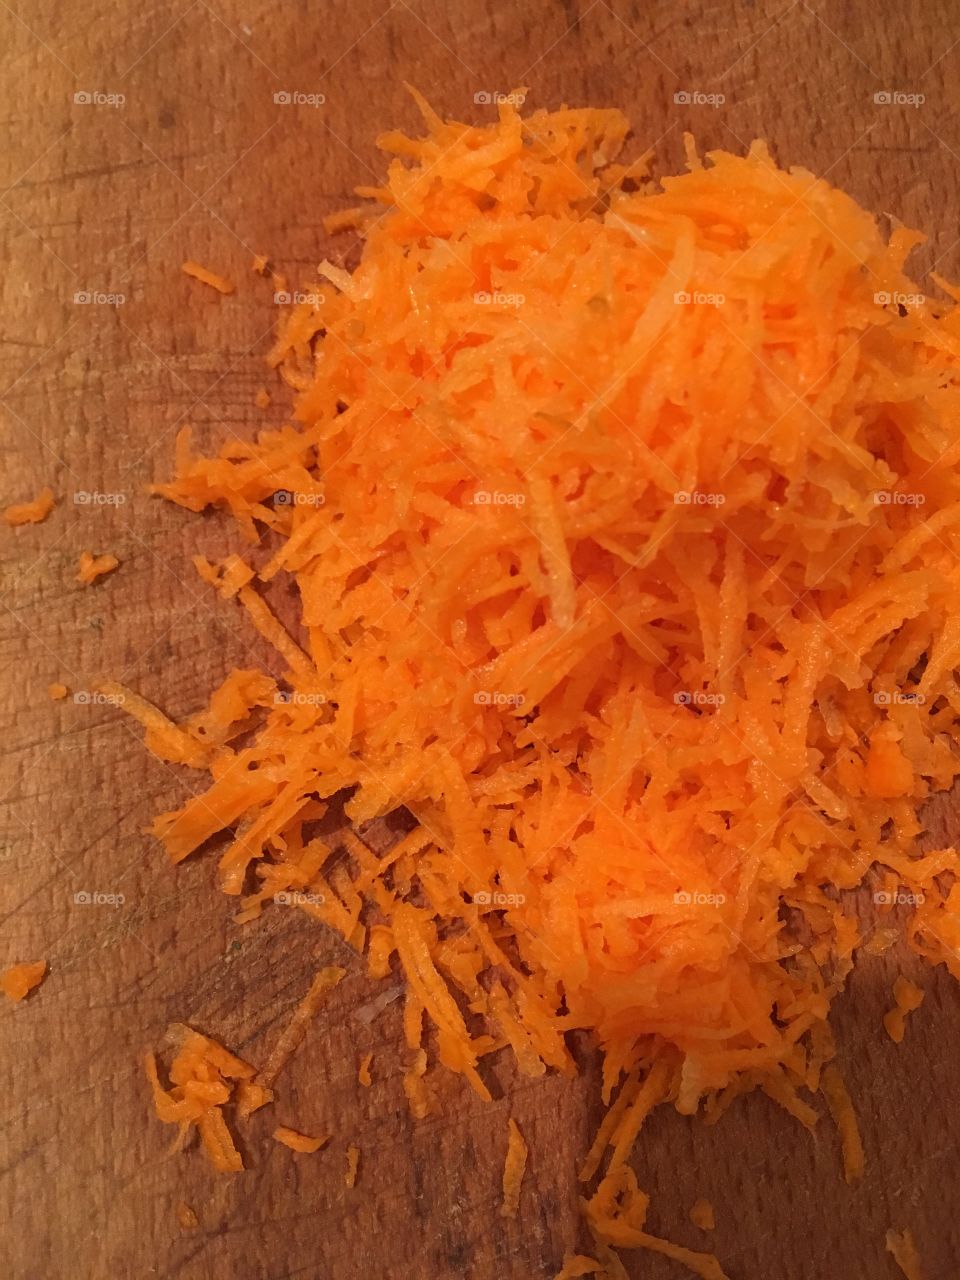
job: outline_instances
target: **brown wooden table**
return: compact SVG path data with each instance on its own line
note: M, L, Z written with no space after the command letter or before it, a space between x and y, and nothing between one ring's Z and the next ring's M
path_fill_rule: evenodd
M377 991L342 945L318 925L276 911L238 931L206 858L173 870L142 829L154 813L177 803L189 780L143 753L137 732L108 704L48 701L47 682L63 679L74 693L118 677L177 716L197 708L229 665L272 661L233 608L218 605L192 573L189 554L223 551L235 537L224 520L192 517L142 495L145 483L168 473L175 427L188 418L209 434L244 433L270 417L252 406L275 313L270 283L250 273L251 254L267 251L295 283L327 252L340 261L350 242L326 244L320 220L381 171L372 138L384 126L417 123L401 80L416 82L442 111L475 119L491 112L474 97L529 85L529 105L618 104L633 117L638 145L656 144L663 172L678 167L684 128L705 146L738 149L765 135L780 160L825 174L871 208L929 231L917 263L960 276L959 16L953 3L640 3L633 0L408 0L328 3L215 0L52 4L0 3L2 61L0 411L4 434L3 502L26 499L50 482L62 500L46 525L1 533L4 673L0 963L46 956L52 973L26 1005L1 1009L0 1272L18 1279L138 1277L376 1280L524 1280L552 1276L579 1233L575 1169L598 1119L597 1065L584 1044L580 1082L519 1081L500 1063L501 1096L489 1107L444 1073L433 1076L442 1108L422 1125L410 1120L400 1084L398 1006L368 1024L362 1011ZM745 1100L714 1130L664 1111L652 1119L635 1162L652 1199L651 1228L695 1248L705 1244L686 1213L701 1194L715 1202L718 1224L710 1240L734 1280L894 1280L898 1273L882 1244L887 1227L912 1227L932 1280L960 1275L957 1166L960 997L948 977L904 961L928 994L898 1050L879 1027L899 956L861 962L835 1020L868 1151L866 1179L853 1191L840 1180L837 1138L826 1121L812 1139L762 1096ZM279 1106L254 1118L245 1138L248 1173L216 1178L197 1152L167 1157L170 1131L152 1119L137 1056L174 1020L189 1020L256 1062L320 962L343 962L350 974L283 1078ZM508 1225L497 1215L507 1115L516 1116L532 1149L519 1220ZM268 1139L277 1121L335 1133L325 1154L298 1158ZM186 256L214 265L240 281L236 295L223 299L180 274ZM123 567L91 590L73 581L80 551L115 551ZM630 1277L665 1280L683 1273L661 1257L626 1257ZM343 1185L347 1143L363 1151L358 1188ZM373 1049L373 1089L357 1085L356 1060ZM676 104L680 92L724 95L720 106ZM922 105L875 103L875 93L924 95ZM185 1231L175 1215L179 1200L195 1208L200 1226ZM276 102L281 93L325 96L323 106ZM76 293L125 295L122 305L74 301ZM122 905L79 903L80 893L122 895ZM122 495L115 503L73 501L91 492ZM941 837L957 824L941 805Z

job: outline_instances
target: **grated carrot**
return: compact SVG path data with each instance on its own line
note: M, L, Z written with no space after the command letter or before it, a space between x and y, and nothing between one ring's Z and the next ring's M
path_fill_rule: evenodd
M111 573L118 567L120 562L116 556L110 553L94 556L90 551L85 551L81 554L76 581L84 585L91 585L101 576Z
M360 1154L359 1150L356 1146L350 1145L347 1150L347 1169L345 1175L345 1184L348 1188L352 1188L356 1185Z
M895 1043L901 1043L904 1037L906 1015L920 1007L924 998L924 991L901 975L895 981L893 989L895 1007L884 1015L883 1021L886 1030Z
M293 423L199 457L180 434L173 478L153 491L193 511L226 508L249 544L270 543L262 569L197 562L210 586L239 602L284 665L289 696L253 706L245 746L202 745L188 728L160 726L149 744L209 773L209 786L153 827L174 861L231 831L220 880L250 920L283 893L366 957L371 975L401 971L409 987L407 1100L425 1115L423 1016L435 1034L437 1058L488 1100L481 1060L509 1046L522 1073L575 1072L566 1033L590 1028L604 1054L603 1100L617 1094L581 1172L599 1180L589 1214L602 1267L616 1274L615 1246L655 1249L712 1278L721 1265L642 1231L643 1192L628 1185L626 1156L646 1115L658 1104L714 1119L740 1095L760 1088L809 1130L826 1104L840 1130L847 1180L861 1176L864 1157L852 1104L837 1068L828 1017L862 946L882 951L893 934L960 977L960 886L953 847L920 853L921 803L960 777L954 670L959 649L960 455L952 443L960 407L960 309L921 294L904 269L918 234L899 228L886 240L872 215L801 168L780 169L759 141L743 156L687 148L687 172L653 183L647 157L619 163L629 122L613 109L520 113L507 101L485 126L443 120L418 97L426 136L387 132L378 142L392 157L384 183L357 192L376 201L356 270L321 262L322 293L284 311L268 360L295 392ZM354 827L405 809L417 827L382 859L352 847L347 865L311 830L317 811L340 792ZM848 903L880 875L879 928L867 943ZM278 618L253 579L296 587L296 615ZM632 1212L614 1209L611 1194L626 1185ZM887 917L903 890L910 910Z
M236 287L229 279L202 266L189 260L182 264L182 269L185 274L209 286L224 295L232 294Z
M295 1152L313 1154L326 1144L329 1140L329 1136L313 1137L305 1135L285 1126L278 1126L273 1132L272 1137L278 1142L288 1147Z
M370 1068L373 1057L373 1052L368 1052L363 1058L360 1063L358 1071L358 1081L364 1087L369 1088L372 1084L372 1080Z
M511 1118L508 1123L508 1143L503 1176L503 1200L500 1211L502 1217L515 1218L518 1212L520 1192L527 1161L528 1148L515 1121Z
M906 1229L899 1233L891 1229L886 1232L886 1249L893 1257L898 1266L907 1280L924 1280L924 1274L918 1252L910 1230Z
M701 1198L695 1202L690 1211L689 1215L691 1222L701 1230L714 1230L716 1225L715 1214L713 1206L708 1200Z
M176 1210L178 1222L181 1228L186 1231L191 1231L196 1229L199 1224L199 1219L195 1211L183 1201L179 1201L176 1206Z
M255 405L261 409L266 409L271 404L271 398L269 393L265 387L259 387L255 395Z
M47 689L48 695L51 700L63 700L67 696L69 691L67 686L60 682L53 682L48 685Z
M12 1001L19 1002L26 998L44 979L47 968L47 961L42 961L16 964L0 972L0 989Z
M8 526L15 527L31 523L41 523L45 521L55 506L55 501L52 489L47 487L34 499L24 503L8 506L3 512L3 517Z
M269 1055L264 1066L257 1074L256 1080L262 1087L270 1089L281 1071L297 1049L305 1034L309 1025L327 996L339 983L347 972L341 968L332 966L321 969L313 980L308 991L296 1008Z

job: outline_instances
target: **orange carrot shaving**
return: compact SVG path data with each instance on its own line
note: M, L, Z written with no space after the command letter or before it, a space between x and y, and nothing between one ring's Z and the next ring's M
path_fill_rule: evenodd
M235 285L229 279L202 266L189 260L182 264L182 269L185 274L211 287L222 294L227 295L234 293Z
M259 254L255 254L253 260L253 270L261 276L265 274L268 266L268 255Z
M579 1280L584 1276L597 1274L603 1270L602 1263L580 1254L566 1256L561 1270L553 1280Z
M822 1093L840 1131L847 1179L864 1168L855 1113L835 1064L828 1017L862 946L881 948L891 927L920 955L960 976L960 860L952 847L921 852L923 802L960 777L960 719L954 675L960 650L960 449L960 308L922 292L904 270L917 235L900 228L889 237L852 199L800 168L779 168L764 144L700 157L688 138L686 172L654 183L647 157L620 159L630 125L617 110L519 111L508 101L482 126L444 120L418 96L423 136L389 131L378 142L392 157L367 219L350 211L330 226L359 226L364 243L356 269L320 262L321 291L284 308L268 361L294 392L292 420L201 457L180 433L172 478L152 491L194 512L226 509L249 545L268 544L258 565L196 562L207 583L240 603L285 670L271 700L247 698L242 748L220 706L198 721L165 725L130 701L157 753L194 760L210 780L152 828L175 862L228 833L220 880L245 919L291 904L336 931L378 977L401 971L408 987L406 1093L415 1114L427 1113L425 1044L487 1100L480 1060L507 1047L525 1074L576 1070L565 1040L572 1029L590 1029L604 1054L603 1100L616 1096L581 1171L598 1182L588 1212L604 1271L622 1274L614 1246L654 1249L716 1279L720 1263L644 1233L645 1194L628 1182L627 1152L654 1106L716 1118L739 1096L760 1088L809 1129ZM383 855L345 840L344 856L315 833L317 809L339 793L354 828L392 816L415 827ZM851 906L856 888L873 885L881 926L868 942ZM269 1086L290 1045L261 1076Z
M42 523L54 509L55 501L52 489L47 487L34 499L24 503L8 506L3 512L3 517L8 526L15 527L35 523Z
M191 1231L196 1229L199 1224L199 1219L195 1211L183 1201L179 1201L176 1207L176 1211L178 1222L181 1228L186 1231Z
M84 585L91 585L101 576L111 573L119 566L120 562L112 552L94 556L90 551L84 551L80 558L76 581Z
M690 1211L689 1215L691 1222L701 1230L714 1230L716 1225L715 1214L713 1206L708 1200L701 1198L695 1202Z
M271 398L269 393L265 387L259 387L255 395L254 401L257 407L261 409L266 409L271 404Z
M273 1132L272 1137L278 1142L288 1147L295 1152L312 1154L319 1150L329 1141L329 1136L313 1137L308 1136L285 1126L278 1126Z
M883 1021L886 1030L895 1043L901 1043L904 1037L906 1015L919 1008L923 1001L925 992L903 976L898 976L894 983L893 992L896 1006L884 1015Z
M48 685L47 691L48 695L51 700L63 700L68 694L69 690L65 684L59 682L55 682Z
M899 1233L891 1229L886 1232L886 1249L893 1257L898 1266L907 1280L924 1280L924 1275L918 1251L910 1231L906 1229Z
M526 1165L528 1148L515 1121L511 1118L508 1123L508 1144L502 1182L503 1186L503 1200L500 1211L501 1216L511 1218L517 1217L521 1187Z
M356 1146L350 1145L347 1150L347 1169L345 1175L345 1184L348 1188L352 1188L356 1185L360 1154L359 1150Z
M361 1061L358 1071L358 1081L364 1087L369 1088L372 1084L372 1079L370 1070L370 1066L373 1058L373 1052L367 1052Z
M271 1088L277 1077L299 1046L312 1020L330 992L335 988L346 974L344 969L336 967L326 967L317 973L308 991L295 1010L269 1055L264 1066L257 1074L257 1083L267 1089Z
M46 973L47 963L42 960L37 962L16 964L0 972L0 989L12 1001L19 1002L26 998L32 990L41 983Z

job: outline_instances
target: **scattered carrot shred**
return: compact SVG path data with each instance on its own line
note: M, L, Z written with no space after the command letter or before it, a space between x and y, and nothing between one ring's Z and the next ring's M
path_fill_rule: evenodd
M234 283L227 278L195 262L188 260L182 264L182 270L187 275L225 295L233 294L235 288Z
M886 1249L893 1257L898 1266L907 1280L924 1280L924 1274L919 1254L911 1233L908 1228L899 1233L891 1229L886 1232Z
M918 1009L924 1000L924 991L902 975L895 980L893 988L895 1007L886 1013L883 1020L885 1028L895 1043L901 1043L904 1037L906 1015Z
M12 1001L19 1002L26 998L42 981L45 976L47 968L47 961L41 961L16 964L0 972L0 989Z
M269 393L265 387L259 387L255 395L255 403L258 408L265 409L271 404L271 398Z
M500 1211L501 1216L511 1218L516 1217L519 1205L520 1192L527 1161L528 1148L515 1121L511 1117L508 1123L508 1143L503 1176L503 1199Z
M178 1222L181 1228L186 1231L191 1231L196 1229L199 1224L199 1219L195 1211L183 1201L179 1201L176 1207L176 1211Z
M358 1071L358 1081L364 1087L369 1088L372 1084L372 1080L370 1068L373 1057L373 1052L368 1052L363 1058L360 1063Z
M714 1230L716 1225L715 1212L711 1201L701 1198L694 1203L689 1214L691 1222L701 1230Z
M487 1099L481 1060L508 1047L523 1075L576 1071L566 1033L590 1028L604 1054L603 1099L611 1102L581 1174L597 1184L584 1209L603 1271L624 1275L615 1248L654 1249L715 1280L721 1263L644 1232L647 1199L625 1161L642 1123L661 1104L714 1120L740 1095L761 1088L808 1130L826 1104L840 1132L847 1181L864 1171L856 1114L837 1066L828 1015L862 948L880 953L896 938L960 978L960 860L952 847L921 851L922 803L960 777L955 679L960 548L960 307L923 293L904 270L918 235L900 227L887 239L872 214L802 168L780 169L764 144L700 157L688 137L686 172L653 182L649 154L621 162L629 121L615 109L519 113L508 100L484 126L441 119L418 94L424 136L388 131L378 143L392 158L367 218L348 210L329 227L360 227L364 244L356 270L320 263L321 292L285 308L268 361L295 393L292 422L201 457L178 435L173 478L152 490L191 511L228 510L247 544L270 544L263 568L196 560L205 581L244 609L286 670L272 697L249 700L243 746L216 709L201 734L127 699L155 752L207 772L206 788L153 826L175 862L230 832L219 873L245 921L274 906L295 906L340 935L381 979L397 968L407 982L405 1090L414 1114L426 1115L424 1017L439 1060ZM417 825L383 856L352 846L346 863L313 827L336 794L354 828L405 810ZM880 926L869 936L849 906L854 889L873 883ZM310 1015L296 1016L261 1078L268 1089ZM275 580L296 589L297 612L278 616L261 589Z
M69 692L68 687L64 684L60 682L53 682L48 685L47 690L49 698L56 701L65 699Z
M329 1141L329 1136L311 1137L285 1126L278 1126L273 1132L272 1137L278 1142L288 1147L295 1152L311 1154L316 1152Z
M553 1280L577 1280L588 1275L595 1275L603 1270L602 1264L596 1260L581 1254L575 1254L566 1256L562 1269Z
M117 569L121 561L111 552L95 556L90 551L85 551L81 554L76 581L84 585L91 585L100 577L110 573Z
M36 498L30 501L9 506L3 511L3 517L8 526L14 527L41 522L45 521L52 511L55 505L53 490L46 486Z
M352 1188L356 1185L360 1155L359 1149L356 1146L352 1145L347 1148L347 1169L345 1175L345 1184L348 1188Z
M331 966L320 970L313 980L307 993L296 1008L269 1055L264 1066L257 1074L257 1082L269 1090L286 1064L295 1052L307 1031L309 1025L327 996L339 983L347 973L342 968Z
M260 254L255 254L253 260L252 266L254 271L261 276L264 275L267 269L269 260L268 255Z

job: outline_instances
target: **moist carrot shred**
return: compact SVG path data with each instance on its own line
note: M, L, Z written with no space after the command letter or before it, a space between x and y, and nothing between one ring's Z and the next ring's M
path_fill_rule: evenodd
M712 1203L704 1198L699 1198L691 1208L689 1215L691 1222L701 1230L714 1230L716 1225L715 1212Z
M96 555L88 551L83 551L80 558L76 581L84 585L91 585L100 577L113 572L120 564L119 559L112 553Z
M8 526L15 527L31 523L41 523L49 516L55 505L53 490L46 486L36 498L30 501L9 506L3 510L3 517Z
M347 1148L347 1169L345 1175L345 1184L348 1188L352 1188L356 1185L360 1155L359 1149L356 1146L352 1145Z
M357 190L376 216L343 215L364 240L356 269L321 262L310 300L285 308L267 361L293 391L293 420L202 456L179 434L172 478L152 491L194 512L221 507L269 558L196 565L210 586L240 603L285 668L273 698L250 703L244 745L235 749L220 710L206 717L209 745L195 727L157 724L151 749L192 757L210 782L152 828L175 861L229 832L220 883L241 900L240 920L293 904L339 934L378 978L399 972L408 984L406 1091L414 1114L426 1114L424 1019L439 1060L487 1099L481 1060L508 1048L522 1074L575 1070L566 1034L589 1028L604 1055L603 1099L615 1098L580 1172L598 1184L586 1210L603 1270L622 1274L614 1247L654 1248L713 1278L721 1264L643 1232L644 1192L627 1182L626 1154L653 1106L716 1120L739 1096L760 1088L810 1130L826 1104L840 1130L846 1177L859 1177L864 1159L852 1103L837 1068L829 1015L861 949L880 951L896 938L960 978L960 870L955 848L921 852L924 802L960 777L960 722L953 674L960 645L956 566L960 552L960 314L953 285L928 294L905 271L918 235L901 227L887 238L873 215L808 171L779 167L764 144L700 156L688 137L686 172L654 182L648 156L620 158L630 125L620 111L565 108L522 116L508 101L482 126L443 119L415 94L425 124L416 136L392 129L378 139L390 159L383 182ZM345 861L313 831L318 809L340 793L354 827L406 810L417 826L383 857L353 845ZM879 925L869 936L849 905L858 887L874 888ZM289 613L266 602L272 583L293 588Z
M255 395L254 401L257 407L261 409L266 409L271 404L271 398L269 393L265 387L259 387Z
M60 682L53 682L48 685L47 689L48 695L51 700L63 700L67 696L69 691L67 686Z
M309 989L294 1011L269 1055L263 1068L257 1073L256 1080L263 1088L271 1089L277 1077L298 1047L304 1036L310 1023L330 992L338 985L347 972L342 968L331 966L320 970L313 980Z
M273 1132L272 1137L278 1142L297 1152L311 1154L316 1152L329 1141L329 1136L312 1137L301 1133L285 1126L278 1126Z
M227 278L195 262L188 260L182 264L182 269L185 274L211 287L222 294L228 295L233 293L235 289L234 283Z
M924 1280L925 1275L917 1248L909 1229L898 1232L891 1229L887 1231L885 1241L886 1249L893 1257L898 1266L907 1280Z
M517 1217L521 1186L526 1166L528 1151L527 1145L515 1121L511 1117L508 1122L508 1143L502 1181L503 1189L503 1199L500 1211L501 1216L511 1218Z
M45 960L40 961L15 964L0 972L0 989L12 1001L19 1002L26 998L42 981L48 968Z
M181 1228L186 1231L191 1231L196 1229L199 1224L199 1219L195 1211L183 1201L179 1201L176 1206L176 1211L178 1222Z
M372 1084L372 1080L370 1068L373 1057L373 1052L367 1052L361 1061L358 1070L358 1081L364 1087L369 1088Z
M925 992L902 975L895 980L893 991L896 1006L885 1014L883 1020L885 1028L895 1043L901 1043L904 1037L906 1015L919 1008L923 1001Z

